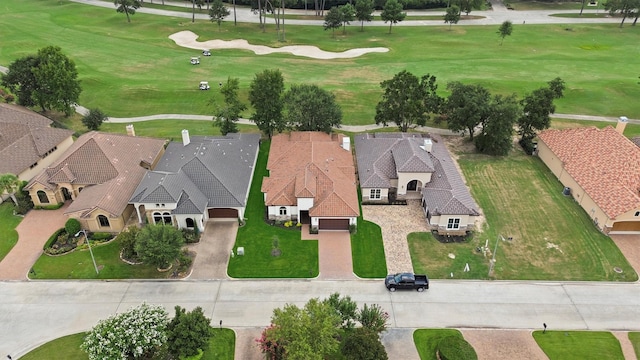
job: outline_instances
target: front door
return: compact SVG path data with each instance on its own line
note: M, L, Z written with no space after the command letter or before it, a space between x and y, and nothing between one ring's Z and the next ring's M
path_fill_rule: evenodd
M70 191L65 187L61 187L63 188L61 190L63 195L64 201L71 200L72 198Z
M416 191L417 189L417 180L411 180L407 185L407 191Z

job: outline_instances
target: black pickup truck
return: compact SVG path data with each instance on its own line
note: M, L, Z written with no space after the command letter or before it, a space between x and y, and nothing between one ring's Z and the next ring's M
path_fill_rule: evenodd
M389 275L385 279L385 285L388 290L392 292L396 291L396 289L416 289L419 293L429 288L429 278L425 275L419 275L411 273L398 273Z

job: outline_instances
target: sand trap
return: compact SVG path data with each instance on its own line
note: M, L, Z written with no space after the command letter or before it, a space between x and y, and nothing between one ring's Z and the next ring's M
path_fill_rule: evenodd
M361 48L351 49L340 53L323 51L315 46L298 45L294 46L286 46L279 48L273 48L266 46L249 44L246 40L240 39L227 41L221 40L211 40L203 42L197 41L198 35L190 31L182 31L169 36L177 45L188 48L201 50L206 49L239 49L250 50L259 55L263 55L273 53L290 53L297 56L301 56L318 59L354 58L369 53L384 53L389 51L389 49L380 47L374 48Z

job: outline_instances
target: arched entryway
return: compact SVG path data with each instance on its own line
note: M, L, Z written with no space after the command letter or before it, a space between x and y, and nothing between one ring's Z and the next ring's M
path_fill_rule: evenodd
M411 180L407 185L407 191L416 191L418 187L418 180Z
M61 190L63 197L64 201L71 200L72 198L71 192L65 187L62 187Z

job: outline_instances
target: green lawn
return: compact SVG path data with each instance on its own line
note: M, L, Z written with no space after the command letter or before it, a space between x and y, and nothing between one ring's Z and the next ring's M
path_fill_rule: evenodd
M413 336L414 343L418 351L421 360L437 360L436 354L437 346L440 340L446 337L453 336L463 338L463 337L460 331L453 329L419 329L414 331Z
M13 214L14 206L10 199L5 202L0 205L0 262L8 254L18 241L18 235L15 229L23 218Z
M611 126L615 128L616 124L612 122L592 121L581 120L559 119L553 119L551 123L551 128L558 129L576 128L581 127L590 126L594 126L598 128L603 128L607 126ZM628 123L625 128L624 135L629 138L640 136L640 124Z
M522 151L514 151L507 157L492 157L475 154L462 153L458 161L473 195L486 217L486 222L481 232L475 233L472 241L458 244L440 244L428 234L410 234L409 241L415 271L427 273L436 278L448 278L453 271L455 278L488 278L488 262L490 256L486 258L476 251L476 247L485 245L487 239L491 250L495 251L496 239L512 237L512 241L499 241L493 278L499 279L528 280L579 280L636 281L638 276L611 239L599 232L581 207L569 197L562 196L563 187L538 157L525 156ZM471 271L467 273L463 272L465 263L469 263ZM613 271L616 266L624 270L621 275ZM450 253L456 256L455 261L448 257Z
M351 235L351 248L354 274L362 278L381 278L387 276L387 270L383 239L380 226L372 222L364 220L362 214L362 206L360 205L360 215L358 218L358 227L356 233ZM358 187L358 198L360 204L362 199L360 190ZM353 136L350 141L354 143Z
M21 357L20 360L79 360L88 359L86 353L79 349L85 335L84 333L78 333L59 338L44 344ZM233 330L225 328L221 329L211 327L213 335L209 342L209 347L203 354L202 360L233 360L235 351L235 334Z
M265 209L264 200L261 192L262 178L267 175L266 165L269 151L270 142L265 140L261 144L256 167L245 212L246 224L239 228L236 240L235 247L245 247L245 255L231 258L228 267L229 276L237 278L308 278L315 277L319 274L318 247L316 240L301 240L301 231L295 227L287 229L269 225L265 220ZM281 255L272 257L273 246L276 239Z
M167 278L171 272L158 272L155 267L147 265L129 265L123 262L119 258L120 246L118 239L105 244L96 246L92 241L92 248L99 271L99 275L96 274L90 254L88 250L77 250L67 254L58 256L49 256L45 254L41 255L32 268L34 270L29 275L31 279L152 279Z
M631 342L633 346L636 355L636 359L640 360L640 332L629 332L628 335L629 339Z
M640 118L640 102L635 101L638 89L637 76L640 72L640 63L620 60L637 58L640 52L637 46L638 27L618 28L617 24L571 25L571 31L564 25L515 25L514 34L500 47L495 26L394 27L392 35L383 27L367 27L364 32L351 30L345 37L337 33L335 39L320 26L287 26L287 44L277 42L273 24L268 23L266 32L262 33L256 24L237 24L227 20L220 31L209 21L202 20L193 24L186 19L136 13L128 24L124 15L108 9L62 1L37 0L31 1L5 0L0 5L3 40L0 64L7 65L18 57L33 53L45 45L59 45L77 64L83 88L80 103L88 107L98 107L111 116L120 117L167 113L211 114L214 110L209 100L220 101L222 97L217 89L207 92L196 89L200 80L207 80L214 84L232 77L240 78L240 96L246 100L248 87L256 72L269 68L281 68L287 84L303 82L314 83L335 93L344 112L344 124L369 124L374 122L375 105L381 96L380 82L405 69L419 75L430 73L439 77L441 94L446 95L446 82L460 81L484 85L496 93L515 93L522 95L543 85L558 75L567 81L566 97L557 102L557 112L616 116L623 114L631 118ZM187 60L200 52L176 46L167 36L181 30L190 30L200 35L200 39L247 39L252 43L272 46L310 44L333 52L358 47L388 47L391 52L368 55L354 59L316 60L284 54L258 56L249 51L233 50L215 51L211 58L202 58L199 66L191 66ZM414 46L421 43L419 51Z
M509 3L515 10L522 10L520 11L529 10L579 10L583 4L581 2L561 1L534 1L520 0L512 1L506 0L505 3ZM587 6L588 0L584 8L588 10L589 9L595 10L595 7ZM600 10L604 6L600 3Z
M625 360L618 340L612 333L608 332L574 331L548 331L543 334L542 331L535 331L532 336L550 360L574 360L596 359Z

